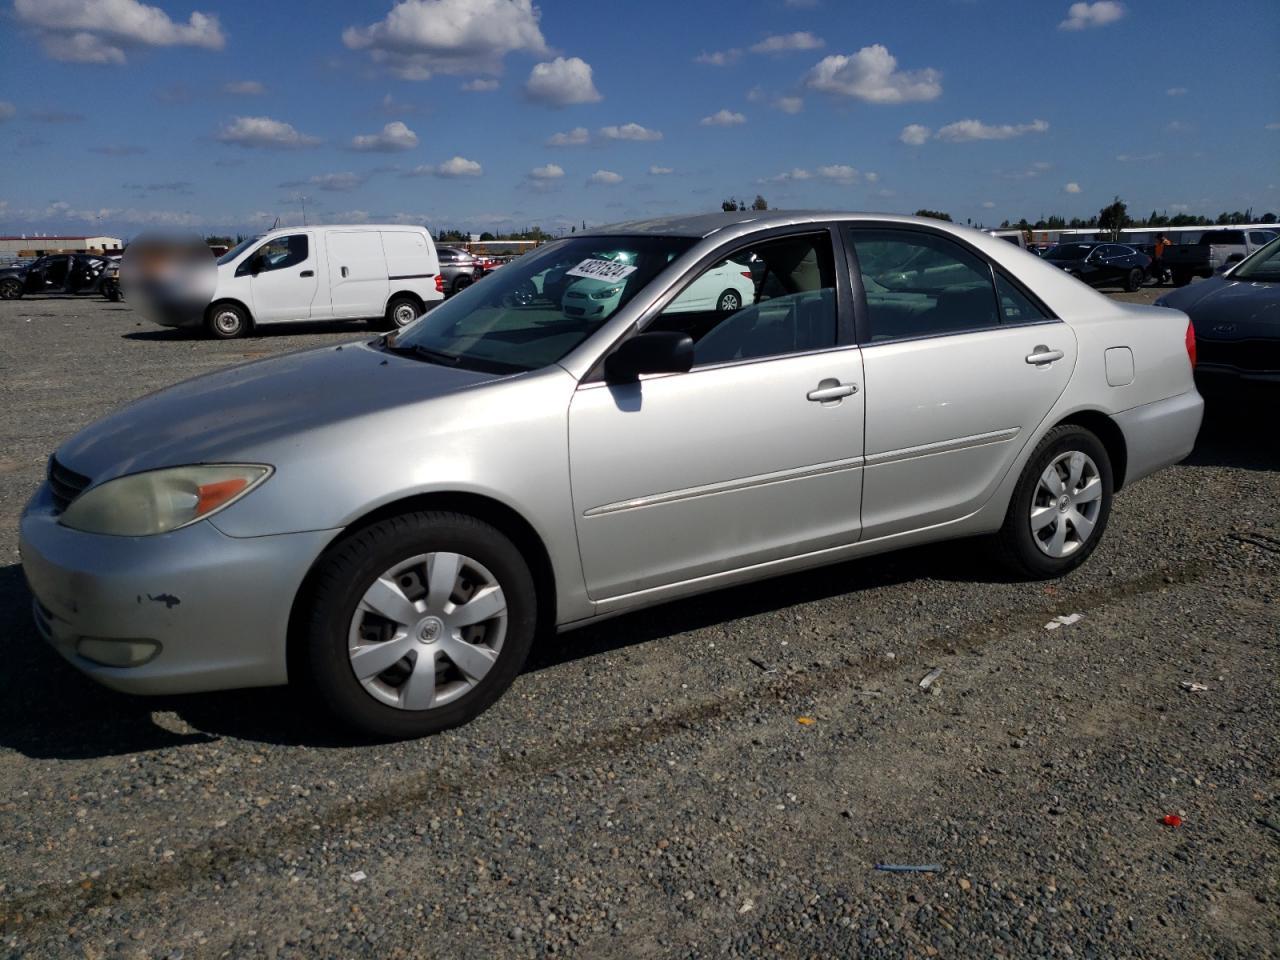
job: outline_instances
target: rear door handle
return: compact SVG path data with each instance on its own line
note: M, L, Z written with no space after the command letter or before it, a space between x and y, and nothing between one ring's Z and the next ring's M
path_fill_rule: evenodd
M348 277L348 269L345 265L340 268L341 275L344 279Z
M314 277L314 270L304 270L298 275L301 277Z
M1037 345L1030 354L1025 357L1025 361L1029 364L1036 365L1046 365L1061 359L1064 357L1063 351L1051 349L1044 345Z
M834 378L827 378L822 380L816 388L808 392L806 396L809 401L827 403L833 401L838 401L857 392L857 384L845 384Z

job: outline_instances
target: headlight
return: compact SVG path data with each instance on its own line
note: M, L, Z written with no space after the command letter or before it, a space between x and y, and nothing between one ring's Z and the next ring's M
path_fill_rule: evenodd
M596 300L602 300L609 299L618 295L621 291L622 287L613 287L595 291L590 294L590 298Z
M90 489L73 501L60 518L62 525L84 532L122 536L145 536L169 532L216 513L247 494L270 475L272 468L262 465L233 465L189 466L156 470L122 477Z

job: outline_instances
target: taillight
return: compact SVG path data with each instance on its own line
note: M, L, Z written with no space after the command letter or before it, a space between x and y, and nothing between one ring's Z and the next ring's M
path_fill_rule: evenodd
M741 276L750 280L754 280L752 273L748 271L742 271Z
M444 293L444 279L442 274L437 274L435 278L435 288L438 293Z
M1194 370L1197 362L1197 353L1195 332L1193 325L1189 322L1187 326L1185 337L1185 345L1191 366Z

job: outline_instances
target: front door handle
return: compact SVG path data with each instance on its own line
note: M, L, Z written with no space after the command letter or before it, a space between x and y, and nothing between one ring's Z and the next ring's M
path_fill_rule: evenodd
M809 401L827 403L840 400L857 392L858 385L842 383L834 378L827 378L822 380L816 388L808 392L806 396Z
M300 272L299 277L314 277L314 270L305 270Z
M1025 361L1029 364L1040 366L1049 364L1058 360L1062 359L1064 355L1063 351L1051 349L1044 345L1036 345L1030 354L1025 357Z
M348 269L345 265L340 268L341 275L344 279L348 277Z

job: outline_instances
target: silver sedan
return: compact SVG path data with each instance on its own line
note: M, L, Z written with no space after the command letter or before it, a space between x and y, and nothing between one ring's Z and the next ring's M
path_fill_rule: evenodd
M1184 313L1115 303L1007 242L946 223L885 215L742 213L637 222L544 245L392 335L257 362L195 379L136 401L62 444L21 522L21 551L40 631L71 663L112 688L144 694L308 682L320 703L354 728L388 738L422 735L473 719L514 681L535 638L678 597L924 542L985 534L1015 572L1029 578L1059 577L1085 561L1102 539L1116 490L1190 453L1203 408L1193 384L1194 338ZM748 297L710 298L693 311L681 293L729 265Z

